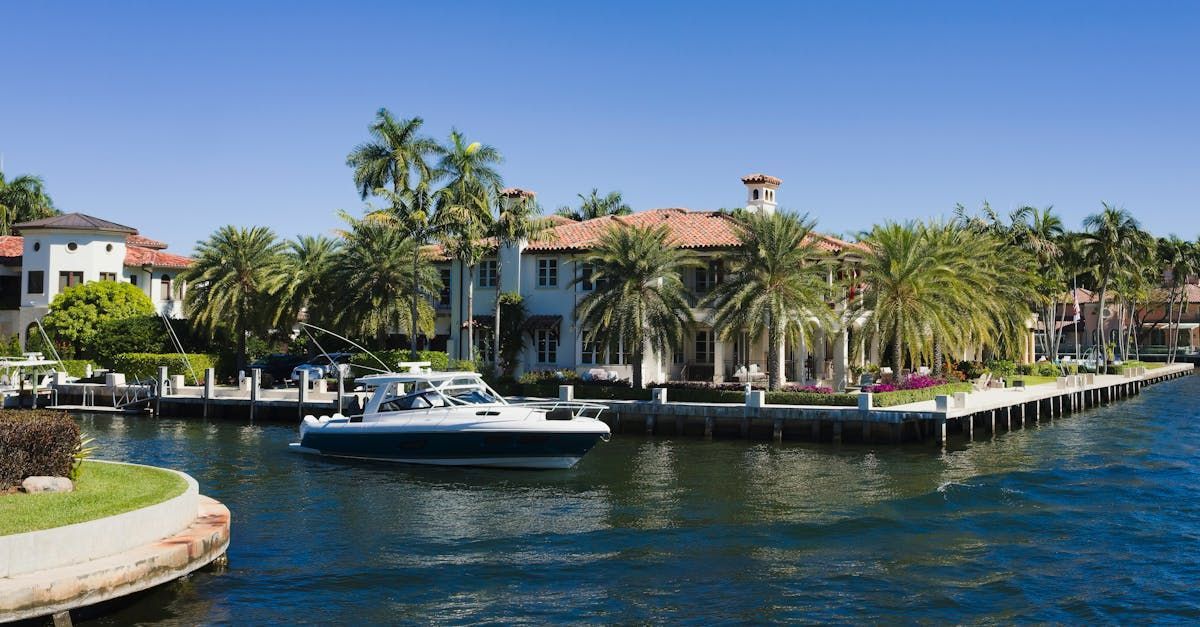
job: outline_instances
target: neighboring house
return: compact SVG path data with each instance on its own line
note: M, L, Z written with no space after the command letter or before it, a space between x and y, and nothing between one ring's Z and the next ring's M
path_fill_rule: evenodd
M182 302L186 286L175 277L192 263L190 258L165 252L166 244L141 236L134 228L79 213L70 213L13 225L18 235L0 237L0 335L18 334L23 344L29 326L47 313L55 296L68 287L84 282L106 280L127 282L137 286L149 296L157 311L175 318L183 317Z
M1090 290L1079 288L1065 295L1066 302L1058 308L1056 324L1061 330L1060 354L1073 356L1087 352L1099 344L1099 322L1101 313L1098 294ZM1138 307L1133 318L1118 319L1116 303L1106 302L1104 314L1105 334L1109 345L1117 344L1120 329L1133 324L1138 348L1141 353L1161 353L1166 351L1168 344L1168 333L1171 327L1167 317L1169 309L1172 317L1181 317L1178 308L1170 309L1161 303ZM1185 303L1179 326L1178 346L1181 351L1192 352L1200 345L1200 286L1190 283L1185 285ZM1074 321L1074 302L1079 302L1081 320ZM1043 341L1039 336L1037 349L1040 355L1044 353ZM1160 288L1158 298L1165 300L1168 288Z
M491 360L492 324L496 291L521 293L529 317L524 325L525 349L521 356L519 371L558 369L586 372L595 369L617 372L622 379L631 377L634 367L642 367L644 380L734 381L739 369L755 367L762 372L770 371L764 337L751 341L748 333L731 341L720 341L712 329L710 309L693 309L697 324L687 333L682 351L660 356L648 350L642 364L632 364L630 347L586 342L587 330L580 328L574 314L576 305L595 288L587 279L591 269L581 259L607 229L615 225L667 225L672 240L708 261L703 266L689 270L683 281L698 302L723 279L724 269L719 255L741 245L733 217L726 211L692 211L680 208L652 209L626 216L607 216L581 222L555 217L549 231L534 241L503 247L497 256L487 258L475 269L474 312L476 346L485 359ZM786 380L809 382L819 380L838 388L845 385L849 358L849 332L819 333L812 346L797 342L784 348L782 359ZM443 261L440 266L446 287L439 304L438 337L432 345L459 357L466 357L466 294L462 286L468 275L460 263ZM776 192L782 181L774 177L755 173L742 179L747 191L747 211L770 213L776 211ZM823 235L815 235L817 248L828 253L859 252L862 246ZM828 271L832 294L840 270L832 264ZM528 191L513 188L504 192L511 195L533 195ZM572 287L575 278L583 279ZM497 263L501 266L497 281Z

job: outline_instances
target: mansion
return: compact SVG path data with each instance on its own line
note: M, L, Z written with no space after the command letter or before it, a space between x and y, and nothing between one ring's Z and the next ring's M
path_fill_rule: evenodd
M171 317L183 317L182 303L185 287L177 278L178 273L190 266L191 258L166 252L166 244L140 235L137 229L80 213L70 213L13 225L17 235L0 236L0 335L19 335L23 346L30 326L48 312L55 296L68 287L86 282L108 280L132 283L148 295L158 312Z
M612 225L667 226L671 240L709 262L687 271L682 280L697 303L722 280L721 254L741 246L734 218L728 211L695 211L679 208L650 210L622 216L606 216L580 222L555 216L548 232L535 240L504 247L476 267L474 274L474 311L467 315L464 285L469 273L456 261L443 259L439 264L445 286L439 307L436 348L445 348L453 357L466 358L466 320L474 320L476 345L485 359L490 359L491 329L496 291L520 293L528 315L524 327L525 337L518 372L545 370L606 371L630 379L634 368L641 368L645 382L676 380L723 382L744 380L748 371L764 377L771 369L782 369L788 382L819 383L840 389L846 387L850 354L852 328L818 330L811 346L799 340L780 351L780 363L768 364L765 334L746 333L725 342L712 329L712 310L695 308L692 315L697 322L688 332L682 352L663 355L647 350L642 364L631 363L632 350L624 346L606 346L584 341L587 334L574 317L575 306L594 289L587 279L590 270L581 258ZM780 178L755 173L741 178L746 190L746 211L769 213L776 211ZM814 233L816 247L850 265L862 250L861 245ZM835 288L841 264L831 264L828 270L831 297ZM531 197L534 193L512 187L502 192L509 197ZM860 361L869 348L860 345L857 356Z

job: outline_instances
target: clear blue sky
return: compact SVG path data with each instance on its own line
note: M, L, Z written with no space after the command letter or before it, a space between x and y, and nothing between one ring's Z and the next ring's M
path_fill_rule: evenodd
M42 174L59 207L127 223L184 251L221 224L265 224L286 236L336 228L335 209L361 210L345 160L380 106L425 118L429 133L443 139L452 125L502 150L506 183L533 189L548 211L593 187L621 190L634 208L738 206L744 199L738 176L759 170L782 178L781 205L813 214L826 232L855 232L881 220L948 215L955 204L1054 205L1072 227L1106 200L1132 209L1155 233L1200 234L1200 2L960 2L939 3L568 3L483 2L373 3L6 3L1 9L0 147L7 172Z

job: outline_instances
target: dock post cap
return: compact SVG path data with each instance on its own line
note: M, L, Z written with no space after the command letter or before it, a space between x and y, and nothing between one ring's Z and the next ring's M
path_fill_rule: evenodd
M399 362L398 365L401 369L407 370L408 373L415 374L419 374L430 371L431 367L431 361L414 361L412 362Z

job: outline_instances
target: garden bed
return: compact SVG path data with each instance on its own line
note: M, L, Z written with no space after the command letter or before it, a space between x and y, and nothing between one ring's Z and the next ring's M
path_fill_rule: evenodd
M37 494L15 493L0 495L0 536L58 527L97 519L138 509L168 500L181 494L187 489L187 483L178 473L149 467L84 461L81 465L73 492Z

